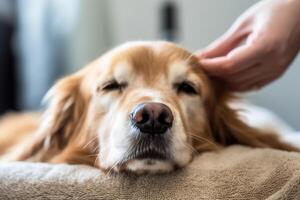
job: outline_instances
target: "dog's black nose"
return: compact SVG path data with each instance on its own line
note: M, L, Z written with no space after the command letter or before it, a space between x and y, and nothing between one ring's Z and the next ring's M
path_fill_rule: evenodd
M155 135L156 134L164 134L167 130L167 129L171 127L173 122L173 116L171 111L169 107L161 103L142 103L144 104L140 104L134 108L132 113L131 114L131 119L132 121L135 125L142 133Z

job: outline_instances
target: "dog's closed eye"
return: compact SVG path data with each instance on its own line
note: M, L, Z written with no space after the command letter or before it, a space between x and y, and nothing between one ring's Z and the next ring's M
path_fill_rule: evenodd
M182 81L184 82L174 84L174 86L177 91L177 93L182 93L190 95L194 95L198 94L198 92L194 86L193 83L192 83L188 81Z
M127 83L120 83L115 80L114 80L107 82L102 89L102 90L107 91L117 91L115 90L121 91L127 87Z

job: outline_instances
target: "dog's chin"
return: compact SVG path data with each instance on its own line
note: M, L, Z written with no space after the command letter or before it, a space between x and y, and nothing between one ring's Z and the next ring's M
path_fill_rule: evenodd
M134 173L139 175L146 174L153 174L166 173L172 171L174 168L174 164L172 161L164 159L144 158L142 159L134 159L127 162L124 170L128 172Z
M174 164L167 154L151 150L145 152L141 152L132 156L124 163L123 167L123 171L124 171L141 175L142 174L151 174L166 173L172 171L174 168Z

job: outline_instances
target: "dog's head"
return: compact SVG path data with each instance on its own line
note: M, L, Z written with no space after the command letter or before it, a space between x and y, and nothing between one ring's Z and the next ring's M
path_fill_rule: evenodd
M182 167L191 161L194 148L192 141L194 135L198 139L207 133L203 128L207 124L204 107L204 97L208 91L209 82L199 66L196 58L183 49L171 44L163 42L153 43L131 43L113 50L101 58L98 63L98 72L96 78L97 82L92 83L94 88L93 106L93 112L102 112L100 119L93 122L99 124L98 131L100 148L99 153L99 164L103 169L126 170L140 172L147 171L152 172L172 170L176 166Z
M197 58L187 51L173 44L165 42L138 42L123 45L107 53L100 58L77 73L63 79L54 86L49 95L50 99L50 104L31 151L27 156L43 151L42 159L55 162L85 163L94 164L105 170L122 171L130 171L138 173L148 172L153 173L170 171L175 168L187 165L191 160L195 152L213 149L220 145L234 142L243 136L239 133L240 123L235 114L227 105L228 94L220 84L207 76L198 64Z

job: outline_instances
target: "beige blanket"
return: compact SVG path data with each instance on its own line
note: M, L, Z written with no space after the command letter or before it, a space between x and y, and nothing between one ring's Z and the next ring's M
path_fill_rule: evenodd
M247 147L237 146L233 146L218 152L211 152L205 153L197 157L187 168L164 175L149 175L140 177L132 175L105 175L100 170L86 166L58 165L54 165L35 163L9 163L0 165L0 199L84 199L149 199L153 200L158 199L207 199L211 200L216 199L267 199L271 200L280 199L300 199L300 154L267 149L252 149Z

